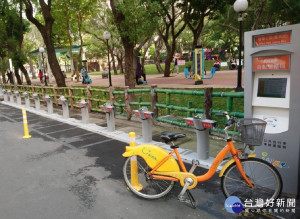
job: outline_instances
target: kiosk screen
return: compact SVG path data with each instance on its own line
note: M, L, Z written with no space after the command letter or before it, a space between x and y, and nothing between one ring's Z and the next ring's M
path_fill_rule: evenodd
M279 98L285 98L286 96L287 78L259 78L258 85L258 89L257 96L260 97Z

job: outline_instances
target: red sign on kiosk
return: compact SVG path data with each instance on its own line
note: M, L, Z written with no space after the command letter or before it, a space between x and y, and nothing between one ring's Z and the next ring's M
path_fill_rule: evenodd
M289 70L290 68L290 57L289 55L285 55L283 56L278 56L260 57L254 57L253 60L253 70L256 71L262 71L269 70L267 71L278 70Z
M291 32L289 31L287 32L282 32L269 34L254 36L254 45L255 47L264 46L268 46L278 44L283 44L290 43L291 41Z

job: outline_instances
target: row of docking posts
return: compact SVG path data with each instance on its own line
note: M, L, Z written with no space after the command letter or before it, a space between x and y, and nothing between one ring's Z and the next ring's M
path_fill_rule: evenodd
M215 127L216 122L212 120L208 120L204 117L198 116L191 118L185 118L187 126L194 126L196 131L197 137L197 154L199 159L204 160L209 158L209 129ZM148 143L152 141L152 119L154 116L154 112L148 111L147 107L142 107L139 109L134 111L135 116L141 119L142 123L142 134L144 143ZM115 131L115 107L108 103L100 106L100 107L106 114L107 126L107 130L111 132ZM15 90L13 94L11 90L2 90L0 85L0 96L3 95L5 102L9 102L15 105L14 96L16 97L16 104L20 106L22 104L20 92ZM82 123L87 124L89 123L89 116L88 103L83 99L75 104L80 107L82 116ZM68 119L69 117L69 109L68 100L62 95L58 100L62 107L63 114L63 118ZM46 94L43 99L47 104L47 110L48 114L53 114L53 102L50 96ZM33 93L32 98L34 101L35 109L40 111L40 102L38 93ZM27 92L23 92L22 94L25 103L25 107L29 109L30 107L30 101L29 96Z
M142 108L138 110L135 110L135 115L140 118L141 118L142 122L142 127L143 139L144 143L152 141L152 119L154 116L154 112L149 112L147 108ZM25 104L25 108L30 108L30 98L28 92L23 92L21 96L19 91L2 90L0 86L0 94L2 94L5 102L10 102L11 104L15 104L14 96L16 99L16 104L20 106L22 105L21 97L23 96ZM99 107L106 113L107 126L107 130L111 132L115 131L115 107L108 103L109 104L104 104ZM82 116L82 123L87 124L89 123L89 116L88 103L83 99L75 104L80 107ZM62 95L58 100L62 107L62 114L63 118L68 119L69 117L69 109L68 100ZM48 114L53 114L53 102L50 96L46 94L43 98L47 105L47 110ZM40 99L38 93L33 93L31 96L34 102L34 106L35 110L40 111Z

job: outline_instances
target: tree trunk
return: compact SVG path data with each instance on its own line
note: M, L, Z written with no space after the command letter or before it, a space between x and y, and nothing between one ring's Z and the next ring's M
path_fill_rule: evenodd
M113 47L110 52L111 52L111 58L113 66L114 74L115 75L119 74L117 73L117 69L115 61L115 56L113 51L114 51Z
M29 62L30 66L30 70L32 74L32 79L36 79L36 75L34 70L33 67L32 56L30 56L30 64ZM26 76L25 75L25 77L26 77ZM26 78L26 80L27 80L27 79Z
M60 68L58 61L56 57L56 55L53 43L51 39L48 42L44 40L47 48L48 59L50 67L54 76L58 87L66 87L65 79Z
M164 77L169 77L170 75L171 64L173 57L174 56L170 53L168 53L166 58L165 65Z
M122 56L120 58L117 54L116 58L117 56L118 65L118 69L120 69L120 73L123 74L124 72L124 70L123 67L124 69L123 65L122 61L123 63Z
M7 82L5 72L2 72L2 76L3 84L7 84Z
M77 58L74 57L73 60L74 73L75 73L77 78L77 82L79 82L79 74L78 63L79 63Z
M20 69L23 73L25 77L27 85L31 85L31 81L27 71L23 65L20 65L19 67Z
M158 38L156 42L155 40L155 46L154 61L157 69L159 73L159 74L163 74L163 69L162 69L160 64L161 62L160 55L160 51L162 47L162 41L159 37L159 40Z
M125 81L125 86L129 86L130 90L131 89L135 88L135 75L136 77L134 70L134 45L129 42L129 39L126 43L126 40L124 40L123 43L125 51L125 75L124 73Z
M22 85L22 81L20 76L19 73L18 68L15 68L14 72L15 74L15 76L17 80L18 85Z

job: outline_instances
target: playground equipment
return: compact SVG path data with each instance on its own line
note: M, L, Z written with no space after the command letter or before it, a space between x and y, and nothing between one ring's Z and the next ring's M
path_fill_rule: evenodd
M203 84L202 78L203 79L209 79L213 78L214 75L216 71L216 69L212 68L210 76L206 76L205 70L204 67L205 66L204 62L204 50L202 49L195 49L193 52L193 72L195 80L195 85L202 84Z
M300 63L300 24L297 24L253 31L245 33L245 103L244 105L246 118L254 117L263 120L267 122L263 143L254 149L256 156L267 161L275 167L281 174L283 181L283 192L288 194L299 195L300 177L299 165L300 155L300 127L299 116L300 110L299 93L300 73L299 75ZM262 174L259 170L257 174Z

